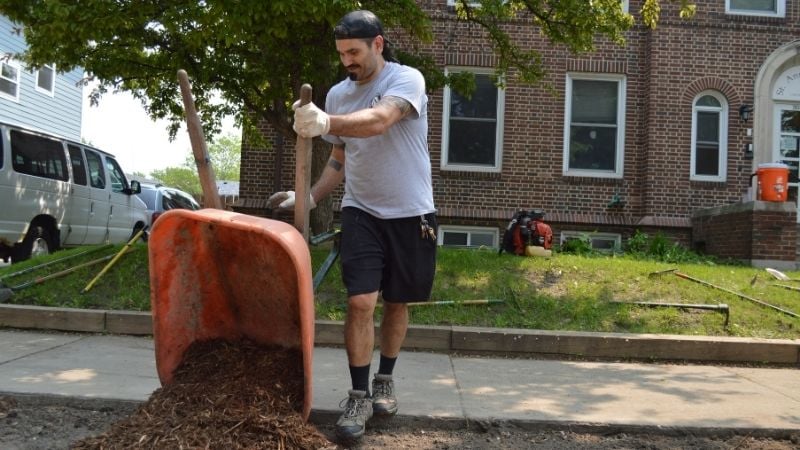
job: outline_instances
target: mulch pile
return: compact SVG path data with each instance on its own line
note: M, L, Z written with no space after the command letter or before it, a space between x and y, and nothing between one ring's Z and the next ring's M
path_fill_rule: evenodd
M248 341L232 343L218 340L203 342L196 342L188 349L180 366L175 370L173 383L159 389L129 417L114 424L108 432L73 443L71 448L75 450L136 448L181 449L307 449L336 448L315 427L303 421L301 414L304 395L302 357L301 351L278 348L265 348Z

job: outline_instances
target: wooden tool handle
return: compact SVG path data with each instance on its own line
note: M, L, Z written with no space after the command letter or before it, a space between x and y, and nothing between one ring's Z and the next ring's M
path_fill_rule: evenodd
M311 102L312 92L312 88L310 84L306 83L301 86L300 93L300 102L299 106L303 106Z
M296 165L294 225L303 236L304 239L307 243L309 239L309 229L308 231L310 205L309 204L311 169L311 162L312 139L302 137L298 134L296 142ZM308 84L303 84L300 91L300 106L306 105L311 101L312 93L312 87Z
M191 91L191 88L188 76L185 70L181 69L177 73L184 106L187 126L203 194L203 206L207 208L223 209L221 200L218 194L214 173L211 164L199 117L197 113Z

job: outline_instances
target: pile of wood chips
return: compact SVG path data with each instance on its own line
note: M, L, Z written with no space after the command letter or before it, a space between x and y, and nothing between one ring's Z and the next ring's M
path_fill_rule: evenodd
M214 341L196 342L188 349L180 366L175 370L173 383L159 389L129 417L114 424L108 432L73 443L72 449L162 448L167 449L315 449L336 447L314 427L303 420L301 413L304 393L302 355L299 350L261 347L249 341L231 343L215 339Z

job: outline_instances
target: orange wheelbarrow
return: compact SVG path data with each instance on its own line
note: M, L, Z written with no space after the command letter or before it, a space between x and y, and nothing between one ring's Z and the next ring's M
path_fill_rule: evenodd
M216 209L203 209L198 211L172 210L165 212L154 224L148 244L149 252L153 330L157 371L162 385L169 384L188 347L194 342L219 338L231 341L246 338L260 345L300 349L303 355L304 387L303 416L306 420L310 414L312 397L312 367L314 332L314 308L310 254L304 237L292 226L283 222Z

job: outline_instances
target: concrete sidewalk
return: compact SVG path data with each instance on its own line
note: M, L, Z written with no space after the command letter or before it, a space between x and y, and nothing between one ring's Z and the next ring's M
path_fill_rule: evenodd
M482 421L503 420L529 425L672 429L715 432L730 430L768 435L779 435L800 430L800 370L792 368L753 368L720 366L589 362L456 356L445 354L408 351L401 354L395 374L401 416L429 421ZM0 392L143 401L158 387L152 339L143 337L53 333L0 330ZM317 347L314 353L314 418L338 415L340 402L345 396L350 383L344 349ZM377 368L377 354L372 367Z

